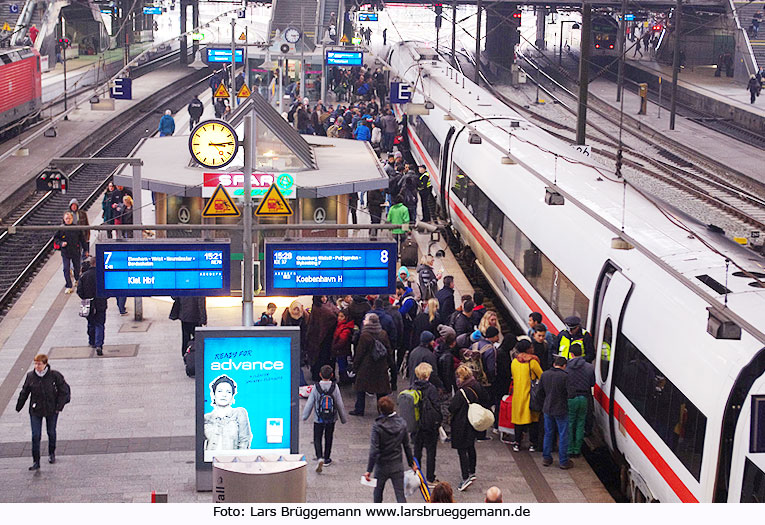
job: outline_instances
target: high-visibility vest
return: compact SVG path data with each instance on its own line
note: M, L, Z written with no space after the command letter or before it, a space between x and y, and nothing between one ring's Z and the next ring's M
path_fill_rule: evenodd
M421 190L429 188L432 186L430 179L429 173L427 171L419 175L418 182L418 190Z
M611 346L609 342L603 341L601 345L601 360L604 361L610 362L611 358Z
M558 355L567 359L570 359L570 348L572 344L579 344L582 348L582 356L584 356L584 337L587 333L587 331L583 329L579 338L573 339L574 340L569 339L570 335L569 332L569 337L563 336L560 342L558 351Z

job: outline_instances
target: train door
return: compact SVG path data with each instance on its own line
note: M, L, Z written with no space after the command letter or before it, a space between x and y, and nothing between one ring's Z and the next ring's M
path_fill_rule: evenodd
M612 448L616 448L613 417L613 401L615 387L613 365L615 356L619 349L616 346L616 337L633 283L623 275L617 266L608 261L602 270L595 296L597 300L595 316L593 324L593 335L597 353L596 362L596 402L602 409L595 409L596 418L602 429L608 429L609 436L603 436L606 440L610 439Z
M451 171L451 155L450 146L455 133L455 127L451 126L445 138L441 154L440 165L440 179L439 204L442 218L448 218L448 205L449 179Z

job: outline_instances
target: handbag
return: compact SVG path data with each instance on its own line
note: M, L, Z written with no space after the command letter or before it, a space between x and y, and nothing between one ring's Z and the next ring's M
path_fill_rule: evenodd
M92 299L83 299L82 298L79 312L79 316L82 317L87 317L90 315L91 311L91 307Z
M468 421L470 424L476 431L481 432L490 428L494 422L494 416L492 412L478 403L471 403L467 397L463 389L459 389L468 404Z
M544 392L538 380L533 380L532 378L530 362L529 363L530 394L529 405L529 410L537 412L542 412L545 398Z

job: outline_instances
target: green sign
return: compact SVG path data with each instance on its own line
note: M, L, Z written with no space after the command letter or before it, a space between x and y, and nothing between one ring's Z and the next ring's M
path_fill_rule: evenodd
M204 33L191 33L190 35L192 40L195 41L199 41L204 39L205 37Z

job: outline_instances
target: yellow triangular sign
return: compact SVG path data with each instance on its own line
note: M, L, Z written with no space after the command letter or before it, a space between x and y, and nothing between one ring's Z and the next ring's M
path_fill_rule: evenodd
M347 35L343 35L340 40L340 43L348 43L349 41Z
M242 32L239 37L239 40L246 40L247 38L244 32Z
M246 84L243 84L237 94L237 97L242 98L246 98L250 96L251 95L251 91L250 90Z
M287 201L280 192L276 184L272 184L262 200L255 213L256 216L291 216L293 212Z
M2 27L2 31L11 31L12 29L10 25L6 22L5 22Z
M216 188L212 196L209 200L202 213L202 217L236 217L240 216L240 212L223 186L219 184Z
M230 96L224 84L221 84L217 89L215 92L214 97L217 98L229 98Z

